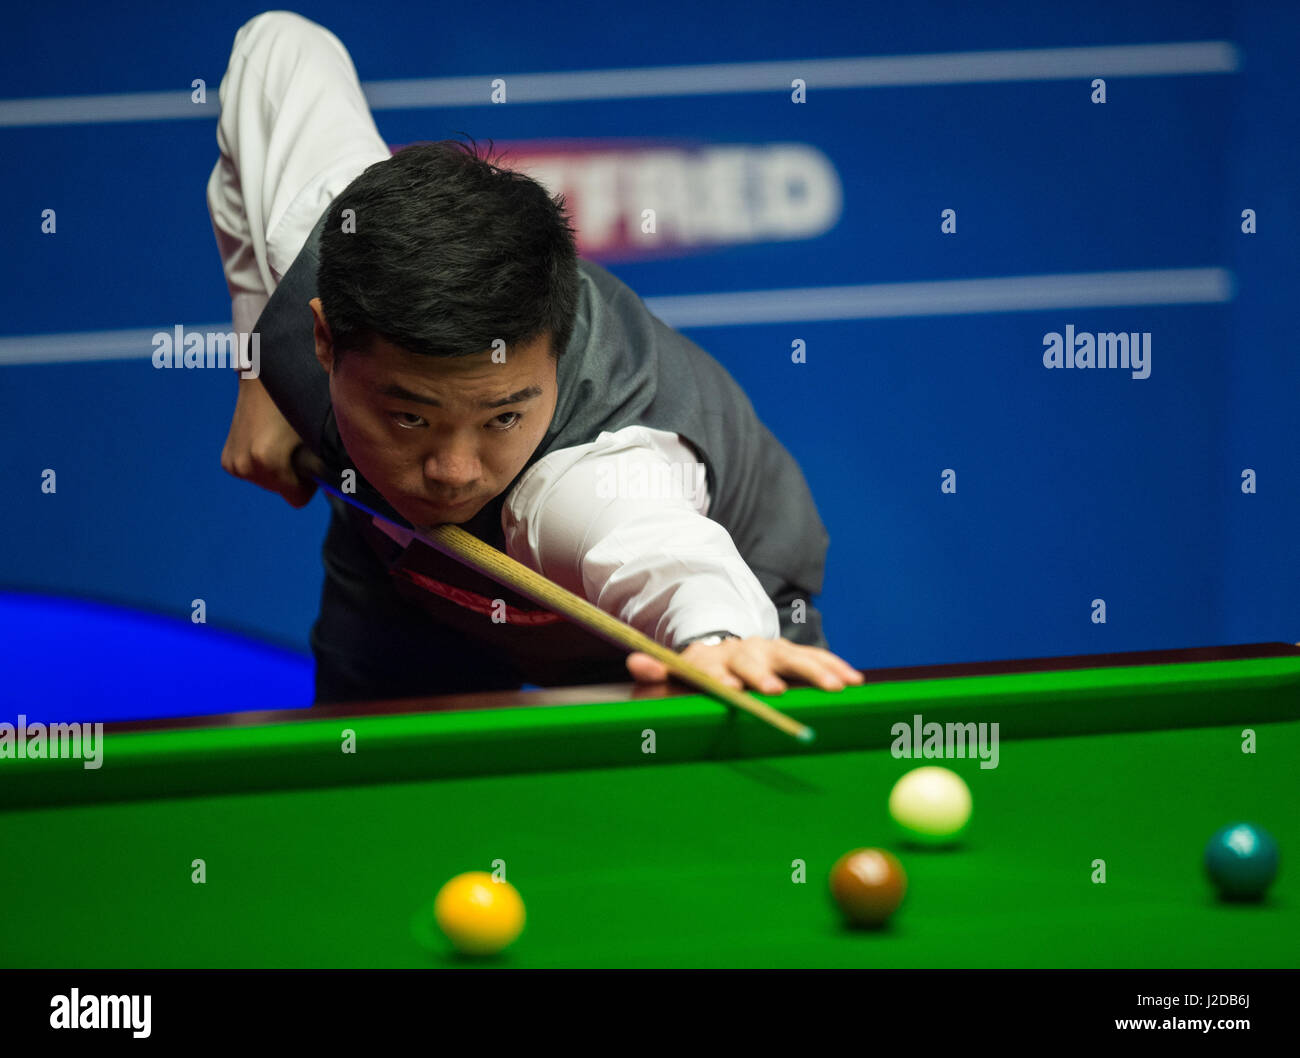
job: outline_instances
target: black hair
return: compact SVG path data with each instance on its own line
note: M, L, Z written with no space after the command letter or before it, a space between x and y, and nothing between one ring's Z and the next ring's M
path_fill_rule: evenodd
M551 333L551 356L559 358L572 335L578 300L577 252L563 197L553 197L533 178L497 165L489 150L481 155L477 144L451 140L411 145L364 170L332 203L320 243L317 286L336 354L367 351L374 335L414 354L452 358L484 352L499 338L510 349ZM344 210L350 210L354 231L344 230Z

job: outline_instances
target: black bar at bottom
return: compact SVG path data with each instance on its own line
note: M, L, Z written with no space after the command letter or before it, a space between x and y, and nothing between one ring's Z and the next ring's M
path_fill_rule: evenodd
M139 1045L224 1042L328 1043L333 1054L347 1042L421 1041L435 1050L501 1046L517 1035L534 1047L545 1040L567 1045L594 1038L607 1050L634 1041L674 1043L674 1050L695 1051L708 1041L730 1043L755 1036L769 1045L778 1037L804 1041L800 1053L870 1053L885 1044L901 1053L933 1053L933 1044L981 1042L985 1044L1132 1041L1140 1047L1209 1038L1231 1046L1295 1039L1295 996L1300 977L1297 970L1177 970L1098 971L873 970L869 971L177 971L1 971L7 1042ZM100 996L126 996L149 998L147 1026L136 1028L53 1028L70 1011L75 988L80 1026Z

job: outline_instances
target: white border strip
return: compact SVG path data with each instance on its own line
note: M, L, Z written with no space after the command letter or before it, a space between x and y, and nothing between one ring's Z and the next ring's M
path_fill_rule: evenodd
M1231 300L1235 292L1232 274L1225 269L1206 268L1030 276L777 290L646 298L647 308L673 327L687 328L879 318L898 318L1069 309L1223 303ZM0 366L147 359L153 354L152 337L161 330L170 334L171 325L157 328L0 338ZM229 323L186 326L186 331L227 332Z
M0 100L0 127L25 127L204 118L216 119L221 109L214 98L203 104L193 102L189 92L178 91L74 96L5 100Z
M154 351L153 336L161 332L171 335L175 325L167 324L151 329L138 329L61 333L0 338L0 366L150 359ZM186 332L229 333L233 326L228 322L184 327Z
M1234 289L1232 274L1225 269L1207 268L1027 276L778 290L646 298L645 302L652 312L674 327L688 328L750 324L1019 312L1066 309L1220 303L1232 300Z
M491 81L498 75L506 80L509 102L544 103L790 91L792 79L802 78L811 90L1007 82L1236 73L1240 64L1238 49L1228 41L941 53L916 55L675 66L527 74L506 74L366 82L363 87L372 110L456 107L490 105ZM214 118L218 112L214 92L206 104L193 104L188 90L178 91L0 100L0 127Z
M517 74L505 78L511 102L540 103L762 92L790 92L793 78L806 80L809 90L988 83L1001 82L1232 73L1240 66L1236 47L1227 41L1194 43L995 51L861 58L683 66L541 74ZM489 104L489 77L425 79L368 83L365 94L373 110Z

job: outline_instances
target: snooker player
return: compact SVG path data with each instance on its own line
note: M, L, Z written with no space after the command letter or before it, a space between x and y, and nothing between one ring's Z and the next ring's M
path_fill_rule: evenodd
M208 203L232 302L235 331L260 335L261 376L242 379L222 462L224 469L303 506L314 488L295 474L290 454L304 443L338 471L355 470L358 497L388 517L418 529L453 522L672 649L730 686L778 694L792 677L833 691L862 677L827 649L812 597L821 588L828 537L801 471L721 364L650 314L639 298L609 272L578 257L564 206L537 183L456 142L417 144L392 155L376 129L350 58L336 36L296 14L262 13L239 30L220 90L219 159L208 184ZM618 679L663 680L666 667L645 654L624 655L593 635L332 497L321 608L311 636L319 702L399 697ZM693 483L693 488L645 488L652 482Z

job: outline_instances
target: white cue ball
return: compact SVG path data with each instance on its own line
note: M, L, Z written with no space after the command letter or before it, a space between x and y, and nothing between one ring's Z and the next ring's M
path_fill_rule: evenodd
M955 841L966 828L972 814L972 799L968 786L962 778L949 769L936 766L925 766L909 771L894 785L889 798L889 809L891 816L906 838L916 843L938 845Z

